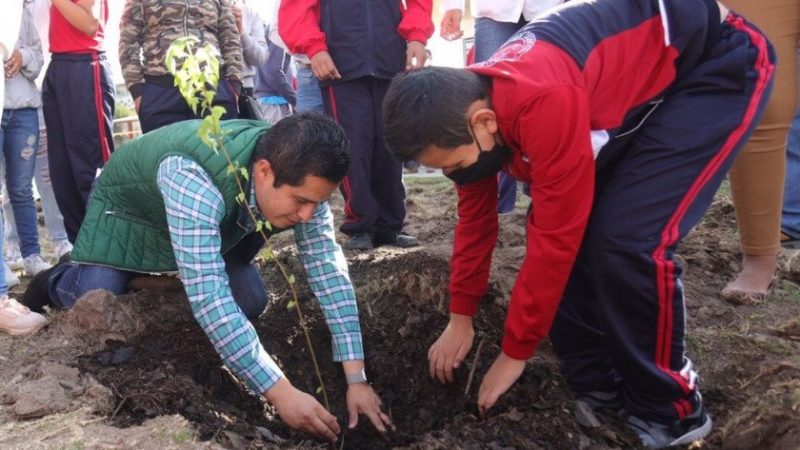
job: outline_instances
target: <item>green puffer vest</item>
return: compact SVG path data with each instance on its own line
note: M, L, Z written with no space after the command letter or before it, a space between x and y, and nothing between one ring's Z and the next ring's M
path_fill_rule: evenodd
M72 254L72 260L76 262L101 265L138 272L168 272L177 270L169 233L163 199L156 182L156 175L160 162L168 156L179 155L196 161L210 176L225 200L225 216L221 224L222 248L223 254L254 228L250 219L245 227L237 223L243 208L235 201L239 191L234 175L227 172L228 165L224 154L216 154L196 136L201 120L191 120L167 126L142 136L116 150L97 179ZM240 166L250 169L253 152L259 139L268 128L263 122L239 120L221 122L228 154Z

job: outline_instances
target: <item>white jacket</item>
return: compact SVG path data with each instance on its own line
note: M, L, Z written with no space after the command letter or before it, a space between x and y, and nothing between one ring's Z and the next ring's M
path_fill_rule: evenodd
M23 0L5 0L2 8L4 13L0 15L0 59L3 63L9 58L13 50L19 34L23 9ZM0 111L2 111L4 99L5 79L5 70L3 67L3 78L0 83Z
M470 0L470 9L472 17L486 17L501 22L510 22L515 23L519 21L522 15L527 22L531 20L545 10L560 4L565 0ZM456 9L464 10L464 6L465 0L443 0L442 5L442 10L445 11Z

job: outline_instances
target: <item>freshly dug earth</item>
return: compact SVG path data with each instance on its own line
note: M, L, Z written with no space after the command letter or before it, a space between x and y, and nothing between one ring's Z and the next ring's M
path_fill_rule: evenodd
M323 448L327 445L287 429L270 407L245 390L221 365L218 357L192 317L184 294L169 279L140 279L135 283L136 292L115 298L99 291L90 294L75 311L51 314L51 326L26 340L0 337L0 448ZM426 357L427 349L447 322L446 286L456 199L449 182L441 178L422 178L409 182L409 231L418 236L425 246L411 250L385 249L349 254L350 272L357 290L369 377L398 429L382 437L362 417L356 430L346 430L335 448L498 449L638 449L638 441L616 417L602 417L602 427L583 429L573 419L574 399L561 376L549 343L544 342L519 381L485 419L478 416L475 400L481 379L498 353L508 296L524 252L524 199L515 213L501 217L501 236L494 254L491 287L477 316L475 345L452 385L443 386L429 379ZM698 449L800 449L800 255L781 254L781 270L771 299L762 305L729 305L717 293L735 272L740 258L730 202L724 190L705 218L680 249L688 309L689 352L702 377L702 392L715 422L715 431ZM288 308L289 289L270 262L262 273L271 293L271 304L255 325L266 348L297 387L323 398L295 308ZM307 286L290 235L276 238L276 253L298 279L301 310L305 315L333 414L346 425L345 384L340 365L331 362L330 337L319 309Z

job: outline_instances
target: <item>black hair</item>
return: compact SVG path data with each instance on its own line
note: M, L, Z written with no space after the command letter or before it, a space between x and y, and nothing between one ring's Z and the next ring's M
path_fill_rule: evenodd
M417 158L424 149L431 145L443 148L454 148L472 142L473 138L468 126L468 109L473 102L487 98L487 89L479 76L464 69L437 67L428 67L397 75L392 81L383 102L383 112L385 135L387 147L397 159L403 162Z
M275 177L274 186L278 187L284 184L292 186L301 186L306 176L312 175L323 178L333 183L340 183L346 174L350 159L349 152L349 142L342 128L330 118L317 113L307 112L289 116L279 121L264 133L257 144L254 156L254 161L265 159L271 164Z

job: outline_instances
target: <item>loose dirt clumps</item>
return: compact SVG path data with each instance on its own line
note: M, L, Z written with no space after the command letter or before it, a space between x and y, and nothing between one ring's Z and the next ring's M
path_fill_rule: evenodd
M34 365L24 367L0 396L2 403L9 405L16 419L31 419L88 407L93 413L104 414L111 412L113 397L110 390L99 383L90 374L81 374L76 367L69 367L54 361L42 361Z

